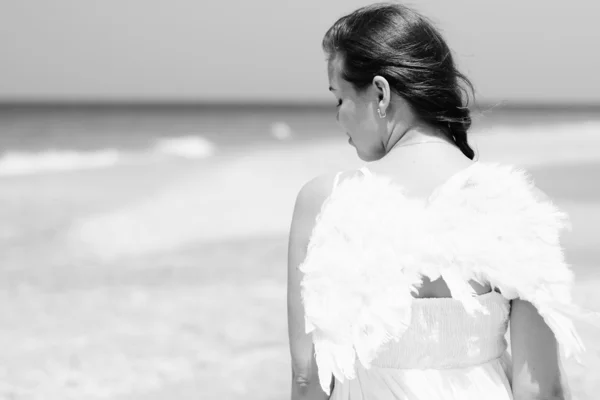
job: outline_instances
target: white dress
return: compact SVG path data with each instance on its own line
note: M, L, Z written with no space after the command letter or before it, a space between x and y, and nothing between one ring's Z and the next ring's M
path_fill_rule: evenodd
M302 290L306 329L312 335L321 386L327 394L333 376L335 380L331 400L377 399L382 400L501 400L512 399L510 361L505 337L510 313L510 300L520 298L532 302L555 334L564 357L577 356L585 349L570 319L575 317L590 321L596 316L579 308L570 302L573 274L565 260L559 240L560 230L569 227L568 216L536 191L533 181L525 171L510 165L476 162L439 186L427 200L414 198L401 186L364 168L356 176L335 182L332 193L322 207L311 236L306 257L300 268L303 273ZM426 276L432 281L442 277L452 293L452 298L417 298L413 296ZM494 291L477 297L468 280L491 284Z

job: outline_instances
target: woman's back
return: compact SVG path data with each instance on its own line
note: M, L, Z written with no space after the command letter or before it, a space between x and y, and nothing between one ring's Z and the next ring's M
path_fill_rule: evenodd
M366 398L391 399L511 399L511 373L505 338L512 300L523 299L535 305L567 355L584 349L569 319L579 315L570 298L572 272L564 261L557 234L566 225L566 216L551 203L536 197L535 189L525 171L510 165L477 162L464 164L438 164L448 172L440 181L435 173L421 175L424 180L411 189L399 182L400 176L390 177L382 165L373 169L364 167L357 172L340 174L316 221L305 260L300 267L306 328L312 334L321 381L324 389L330 373L336 377L333 399Z
M391 182L405 189L406 193L411 197L425 200L431 196L435 190L451 179L468 170L475 162L467 158L461 153L457 151L455 146L447 142L442 141L430 146L422 146L418 149L412 149L410 153L404 154L401 148L389 154L383 159L361 168L360 173L390 178ZM425 277L417 293L413 296L417 298L447 298L452 296L448 287L442 278L432 281ZM475 281L468 282L474 290L476 294L480 295L490 292L491 288L489 284L482 284ZM351 171L345 174L341 174L340 179L354 175L356 171Z
M510 310L510 302L486 283L469 280L469 284L489 313L473 315L466 312L460 301L453 299L449 287L441 277L433 281L425 276L417 292L412 294L416 299L412 301L410 324L399 340L386 343L379 351L369 370L358 367L357 379L338 384L330 399L354 399L409 400L458 398L462 400L493 399L503 400L512 399L511 378L511 363L506 340ZM419 157L415 159L399 159L387 158L385 165L373 165L361 168L361 173L390 178L392 183L404 188L409 196L420 199L426 199L447 182L467 172L475 164L453 148L442 145L421 147ZM406 176L402 171L411 171L411 176ZM426 160L438 160L434 165Z

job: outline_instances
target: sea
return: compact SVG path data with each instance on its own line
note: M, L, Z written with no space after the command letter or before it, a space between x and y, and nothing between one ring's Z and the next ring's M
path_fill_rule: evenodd
M270 104L263 105L249 104L161 104L157 105L105 104L85 104L0 104L0 176L19 176L116 167L138 163L155 163L175 158L200 160L215 157L225 152L267 145L279 142L294 143L344 135L335 120L335 107L319 104L284 105ZM600 121L600 106L535 106L514 106L487 104L474 108L472 131L483 134L497 128L528 131L528 128L560 127L561 132L576 128L578 124Z

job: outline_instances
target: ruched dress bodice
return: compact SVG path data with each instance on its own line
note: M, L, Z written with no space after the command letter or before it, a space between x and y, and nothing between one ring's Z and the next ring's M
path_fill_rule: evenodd
M459 301L451 298L429 298L415 299L412 304L412 312L411 323L398 342L392 341L385 345L373 362L374 366L393 368L434 368L439 369L463 367L480 364L499 357L507 350L506 334L510 309L509 302L500 294L494 291L478 297L487 310L487 315L480 313L469 315Z
M477 297L488 312L469 315L458 300L450 298L423 298L413 300L410 325L399 340L389 342L382 347L369 370L358 368L356 380L336 381L331 400L376 399L380 400L447 399L494 399L503 400L512 399L510 380L510 365L506 339L511 303L498 292L493 291Z

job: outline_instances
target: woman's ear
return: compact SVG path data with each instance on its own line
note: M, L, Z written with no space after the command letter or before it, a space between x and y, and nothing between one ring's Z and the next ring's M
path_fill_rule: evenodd
M378 75L373 78L372 82L377 98L377 106L382 112L386 111L390 103L391 99L391 93L390 86L388 82L384 77Z

